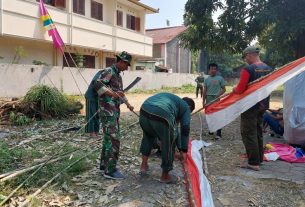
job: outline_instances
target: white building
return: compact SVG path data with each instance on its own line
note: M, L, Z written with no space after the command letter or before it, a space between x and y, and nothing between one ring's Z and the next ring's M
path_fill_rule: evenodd
M135 58L133 59L141 58L152 57L152 38L145 35L145 15L158 12L159 11L146 5L137 0L45 0L45 4L66 46L65 52L69 52L81 59L84 67L95 68L102 68L111 65L115 59L115 54L125 50L132 54ZM67 64L60 51L54 48L52 41L43 27L40 19L39 4L39 0L0 0L0 63L33 64L33 61L45 63L49 65L60 66L66 66ZM68 61L71 67L74 66L71 61Z

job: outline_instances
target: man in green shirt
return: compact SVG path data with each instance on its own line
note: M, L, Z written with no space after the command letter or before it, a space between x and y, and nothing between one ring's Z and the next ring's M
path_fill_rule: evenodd
M190 126L190 122L191 112L195 109L195 104L193 100L186 97L182 99L174 94L168 93L160 93L150 97L142 104L140 112L140 124L143 131L143 138L141 144L140 151L142 155L142 162L140 170L141 173L145 173L148 169L148 158L157 138L161 144L161 149L162 165L161 163L162 173L160 178L160 182L167 183L175 183L178 179L168 173L173 169L173 164L175 149L176 145L180 153L181 157L185 162L187 154ZM180 132L179 134L178 127L180 123Z
M200 96L202 99L203 93L203 89L204 83L205 77L204 79L203 73L198 74L200 75L195 79L196 84L197 82L196 91L196 98L198 98L198 93L200 89Z
M226 89L224 80L222 76L217 75L218 67L218 65L214 63L210 63L208 67L209 71L209 76L205 81L205 85L203 93L203 107L216 99L218 99L221 95L225 93ZM222 137L221 134L221 129L218 129L216 133L216 139L218 139ZM210 133L208 134L212 134L214 133Z

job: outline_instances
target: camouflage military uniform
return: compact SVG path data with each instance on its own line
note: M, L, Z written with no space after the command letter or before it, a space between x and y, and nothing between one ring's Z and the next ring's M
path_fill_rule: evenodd
M122 78L118 69L115 64L110 67L103 70L100 77L97 80L95 87L96 90L99 95L100 115L104 136L101 158L101 166L104 166L105 170L105 173L111 173L115 171L118 158L119 158L120 140L119 123L120 109L120 105L122 102L120 99L111 97L104 94L108 86L114 92L123 90Z

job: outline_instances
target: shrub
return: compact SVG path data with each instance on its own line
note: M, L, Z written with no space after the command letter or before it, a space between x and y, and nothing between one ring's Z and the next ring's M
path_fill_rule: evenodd
M17 115L15 112L11 111L9 115L9 119L12 124L19 126L26 125L30 123L31 121L27 116L21 113L17 113Z
M27 104L32 104L34 108L44 113L49 114L53 116L59 116L63 115L63 114L67 108L68 104L68 100L66 98L58 89L49 87L50 86L42 85L36 85L31 88L27 93L24 98L24 102Z

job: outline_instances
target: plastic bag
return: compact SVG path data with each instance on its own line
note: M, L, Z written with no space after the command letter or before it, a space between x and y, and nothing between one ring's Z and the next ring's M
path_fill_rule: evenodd
M284 137L286 141L290 144L305 145L305 72L302 73L291 79L285 83L283 102L284 112L283 114L284 118Z

